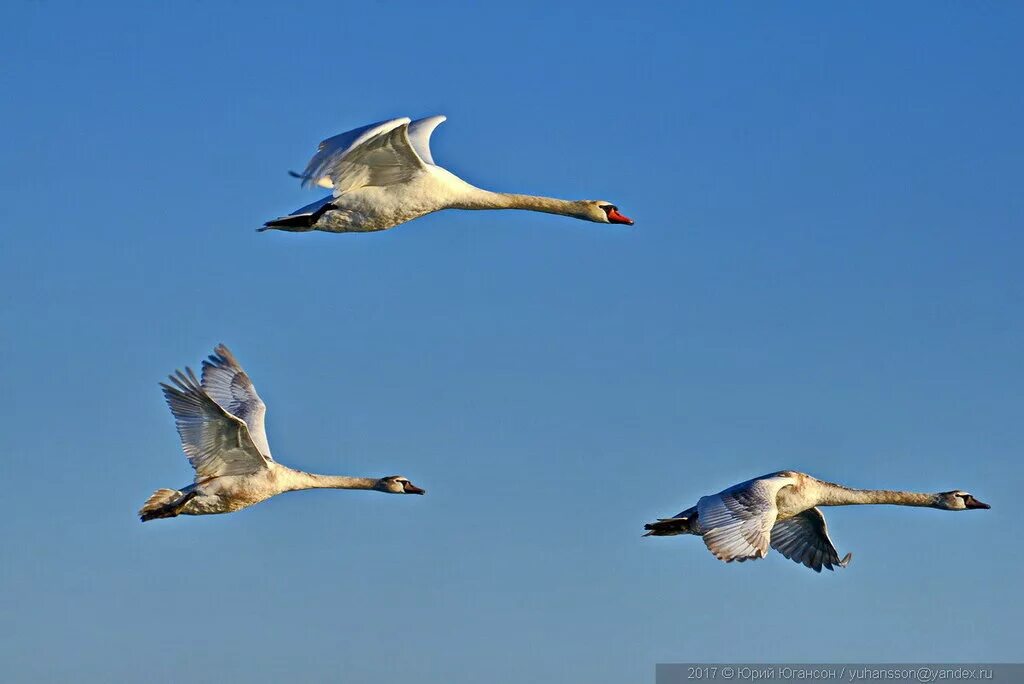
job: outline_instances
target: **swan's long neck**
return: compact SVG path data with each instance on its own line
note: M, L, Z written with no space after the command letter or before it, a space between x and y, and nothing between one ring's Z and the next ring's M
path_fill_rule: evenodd
M472 190L466 192L451 203L450 208L473 210L517 209L520 210L535 211L579 218L587 218L586 212L579 202L547 197L521 194L493 192L470 186Z
M936 504L936 494L892 490L876 490L854 489L831 483L819 481L820 495L818 505L832 506L870 504L885 504L911 506L931 507Z
M290 469L284 477L285 491L326 488L341 489L374 489L378 482L376 478L354 477L335 475L326 475L310 473Z

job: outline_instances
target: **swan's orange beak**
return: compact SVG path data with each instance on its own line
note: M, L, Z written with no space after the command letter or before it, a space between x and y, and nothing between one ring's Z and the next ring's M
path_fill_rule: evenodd
M616 209L610 209L606 212L610 223L633 225L634 221L622 214Z
M421 495L425 494L425 490L418 487L414 485L410 482L403 482L403 489L405 494L417 494Z

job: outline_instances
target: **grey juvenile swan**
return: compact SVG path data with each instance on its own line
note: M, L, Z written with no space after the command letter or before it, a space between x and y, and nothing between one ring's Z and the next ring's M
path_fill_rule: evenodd
M632 220L620 213L614 204L601 200L565 200L538 196L491 192L475 187L434 163L429 144L432 131L447 118L439 115L413 121L406 117L376 123L323 140L302 174L291 173L301 179L304 186L317 186L333 190L331 195L301 208L289 215L266 222L260 231L271 229L290 231L362 232L383 230L433 212L445 209L485 210L490 209L518 209L556 214L599 223L633 224Z
M424 494L426 490L421 489L402 476L375 478L320 475L299 471L277 463L271 456L264 428L265 406L247 375L223 344L202 365L201 383L189 367L169 377L174 386L161 383L166 400L174 416L184 451L195 471L194 483L181 489L158 489L145 503L138 513L142 521L186 515L201 515L233 512L260 502L283 492L318 488L363 489L398 494Z
M824 568L845 567L852 557L849 553L841 559L829 537L824 517L817 507L864 504L886 504L927 507L953 511L991 508L960 489L936 494L902 491L853 489L821 480L800 472L780 471L735 485L717 494L702 497L695 506L681 512L676 516L645 525L646 536L664 536L692 534L701 536L709 550L718 558L726 562L763 558L770 546L788 558L819 572Z

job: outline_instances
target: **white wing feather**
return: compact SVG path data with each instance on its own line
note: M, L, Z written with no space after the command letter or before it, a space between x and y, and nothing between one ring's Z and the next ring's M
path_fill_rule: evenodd
M411 143L414 149L423 162L431 165L435 165L430 148L430 137L437 126L446 121L446 116L442 115L438 115L414 121L408 125L408 135Z
M776 495L781 488L793 484L794 479L782 477L769 477L756 479L736 485L714 495L702 497L697 504L698 520L705 544L716 557L726 562L741 561L753 558L762 558L767 554L770 544L770 533L777 517Z

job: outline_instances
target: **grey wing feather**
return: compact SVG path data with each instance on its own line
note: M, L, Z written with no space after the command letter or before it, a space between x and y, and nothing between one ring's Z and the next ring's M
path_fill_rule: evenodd
M222 344L216 347L214 351L202 365L202 389L220 406L227 412L240 419L247 425L250 437L258 450L268 460L272 460L271 453L265 431L265 419L266 407L248 376L227 347Z
M771 531L771 547L786 557L819 572L824 568L833 570L837 567L846 567L852 556L848 554L841 560L828 535L827 526L823 515L819 509L811 508L793 517L776 523Z
M178 371L170 377L172 385L160 383L169 407L176 420L176 425L185 453L196 472L196 480L227 475L237 475L253 473L267 467L268 461L258 450L252 440L245 422L227 412L204 392L192 370L188 367L185 372Z
M382 121L339 134L326 139L320 142L316 154L311 158L302 174L291 174L302 179L302 186L306 187L320 185L320 181L326 176L325 170L329 168L331 161L339 158L348 152L355 143L374 129L380 128L390 122ZM333 185L328 182L327 187Z
M372 186L387 186L409 181L425 169L425 164L414 148L409 138L409 118L401 118L374 124L327 139L320 144L318 151L310 161L303 173L304 185L323 184L323 178L329 180L335 196L363 187Z

